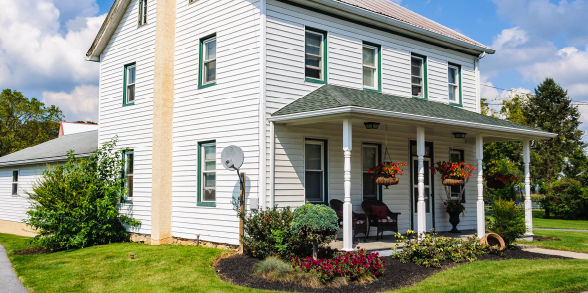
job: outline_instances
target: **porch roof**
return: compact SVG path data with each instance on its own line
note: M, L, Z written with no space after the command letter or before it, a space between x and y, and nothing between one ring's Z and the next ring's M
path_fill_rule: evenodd
M546 138L555 137L555 134L535 128L488 116L446 104L430 101L400 97L396 96L333 85L324 85L311 93L287 105L273 114L271 120L275 122L329 115L352 113L368 114L444 124L466 126L480 129L502 131Z

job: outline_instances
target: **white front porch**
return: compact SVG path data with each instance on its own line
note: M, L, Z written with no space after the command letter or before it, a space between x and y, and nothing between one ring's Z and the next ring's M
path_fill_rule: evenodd
M450 161L453 152L460 151L465 162L476 167L476 172L465 188L465 212L460 218L459 230L477 231L478 235L485 235L485 223L482 176L482 147L484 141L524 138L526 170L528 176L528 139L520 135L462 126L409 120L371 115L356 115L348 114L280 121L273 121L270 144L271 152L269 206L296 207L310 201L306 188L317 181L308 182L310 177L317 178L316 172L323 172L321 202L326 203L333 199L344 201L343 250L353 250L351 216L352 212L364 213L361 207L365 191L364 147L369 146L380 146L379 160L384 160L383 155L387 147L391 160L409 163L400 179L400 184L378 190L377 195L393 212L401 213L398 219L398 230L402 233L409 229L422 233L434 229L441 232L450 230L451 226L443 202L446 196L438 176L431 176L427 167L438 161ZM308 141L322 142L324 168L307 169L306 146ZM527 177L526 186L527 228L531 232L530 201L530 183ZM364 122L380 122L378 129L366 129ZM454 132L466 133L465 138L456 138ZM374 238L376 231L372 228L369 236ZM310 198L316 199L316 192Z

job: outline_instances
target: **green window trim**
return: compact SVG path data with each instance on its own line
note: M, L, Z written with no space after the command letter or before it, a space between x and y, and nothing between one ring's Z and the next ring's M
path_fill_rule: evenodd
M124 65L123 82L123 100L122 107L131 106L135 104L136 96L136 90L135 92L135 100L131 101L132 102L127 102L127 72L129 67L134 66L135 68L135 82L134 84L136 89L136 63L135 62Z
M463 101L462 82L462 66L458 64L452 63L448 63L448 66L453 66L457 67L458 71L458 75L459 89L458 87L459 95L459 103L451 102L450 100L450 105L459 107L463 107Z
M381 45L364 41L362 45L362 49L363 49L363 45L365 45L377 48L378 52L377 77L378 85L378 89L364 88L364 90L368 92L372 92L381 93L382 91L382 49ZM362 65L363 67L363 63L362 61Z
M309 27L305 27L305 59L304 63L305 75L305 80L306 82L322 84L327 84L328 80L328 68L327 64L328 60L328 35L327 31L322 30ZM323 78L319 79L308 77L306 77L306 32L308 31L324 35L323 36L323 44L322 42L323 50Z
M424 97L413 96L413 98L418 99L424 100L428 100L428 84L427 61L427 57L423 55L415 53L411 53L411 59L413 56L418 57L423 59L423 75L424 83L423 81L424 93ZM411 81L411 96L412 94L412 79Z
M212 143L216 144L216 140L211 140L207 141L204 141L198 142L198 152L197 150L198 156L198 160L197 171L198 175L197 184L197 206L208 207L216 207L216 202L203 202L202 199L202 146L206 144L212 144Z
M121 160L122 164L121 177L121 187L122 189L126 188L125 184L126 176L126 160L127 154L132 153L133 153L134 156L134 150L132 149L128 149L128 148L121 151ZM121 198L120 202L126 204L131 204L133 203L132 199L132 195L129 197L127 192L127 196L124 196L121 189Z
M204 60L203 55L203 50L204 42L217 36L216 33L214 33L204 37L199 40L199 51L198 82L198 89L202 89L210 87L216 85L216 76L214 82L212 82L204 84L203 64ZM218 40L216 41L218 45Z

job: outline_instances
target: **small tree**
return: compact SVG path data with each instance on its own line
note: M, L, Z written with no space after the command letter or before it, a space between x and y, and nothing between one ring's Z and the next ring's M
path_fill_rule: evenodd
M318 250L319 246L329 241L333 240L335 236L339 231L338 218L334 210L324 205L317 205L307 204L298 208L294 212L294 216L290 228L293 234L301 235L305 239L312 242L313 248L313 257L316 261L318 257Z
M38 234L33 241L40 245L53 249L66 249L86 247L99 244L126 241L129 237L124 225L137 226L140 222L119 213L121 199L126 194L121 176L122 162L120 154L114 150L117 141L113 141L104 144L87 159L80 159L75 157L71 151L68 155L68 161L62 166L55 166L44 171L42 179L36 183L29 195L33 205L25 222L37 230Z
M502 237L507 245L509 245L524 234L526 231L525 221L523 211L512 201L499 198L495 200L493 205L494 215L490 219L490 223L488 227L491 232L498 234Z

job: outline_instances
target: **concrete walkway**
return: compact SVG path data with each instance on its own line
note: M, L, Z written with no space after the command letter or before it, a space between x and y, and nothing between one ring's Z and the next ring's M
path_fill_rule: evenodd
M7 293L26 293L28 292L18 279L10 261L7 256L5 248L0 244L0 291Z
M526 247L528 248L523 248L524 251L543 254L558 256L577 259L588 260L588 253L584 253L567 251L548 249L535 247Z
M563 231L580 232L588 232L588 230L582 229L566 229L548 228L532 228L535 230L540 230L557 231Z

